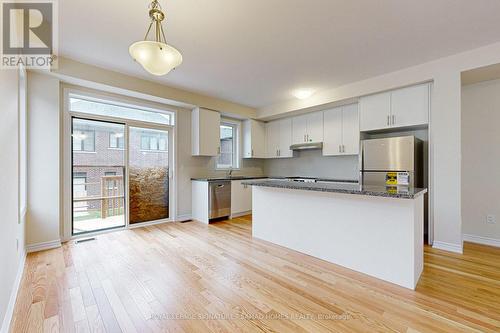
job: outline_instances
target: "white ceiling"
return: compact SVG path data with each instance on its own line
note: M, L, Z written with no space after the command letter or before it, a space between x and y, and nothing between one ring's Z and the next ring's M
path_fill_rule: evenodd
M331 88L495 42L500 40L500 1L496 0L224 0L160 0L167 15L166 29L167 41L182 51L184 62L180 67L166 76L158 78L147 74L128 55L128 45L143 38L148 24L147 9L149 0L60 0L60 54L68 58L221 98L253 107L262 107L292 98L291 91L303 87L319 90Z

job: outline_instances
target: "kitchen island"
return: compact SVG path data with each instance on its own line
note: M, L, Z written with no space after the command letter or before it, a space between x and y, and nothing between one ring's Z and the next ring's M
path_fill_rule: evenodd
M282 180L249 180L242 183L252 186L253 215L252 236L256 237L348 268L411 289L415 288L423 268L423 228L424 208L423 195L427 189L377 186L364 186L356 184L305 183Z

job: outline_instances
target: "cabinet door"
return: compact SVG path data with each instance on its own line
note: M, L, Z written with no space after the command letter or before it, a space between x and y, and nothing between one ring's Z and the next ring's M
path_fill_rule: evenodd
M231 181L231 214L233 215L251 211L252 206L251 186L242 185L242 181Z
M392 93L389 92L367 96L360 98L359 104L360 120L360 130L363 131L382 129L388 128L390 125L391 95Z
M283 158L288 157L293 157L293 151L289 149L292 142L292 118L286 118L279 120L279 157Z
M216 156L219 154L220 144L220 114L217 112L201 108L197 108L192 111L192 156Z
M263 158L267 157L266 152L267 151L266 146L266 128L264 122L256 121L252 120L252 141L253 157L258 158Z
M279 139L280 125L279 121L272 121L266 124L267 130L267 157L270 158L277 158L278 156L279 144Z
M342 135L342 107L332 109L324 111L324 130L323 151L323 155L341 155Z
M308 115L300 115L302 116L293 117L292 120L292 140L293 144L298 144L306 142L307 126L307 121Z
M428 123L429 107L429 83L420 85L399 89L392 92L391 101L391 113L392 111L391 124L392 127L399 127L421 125Z
M315 112L307 114L307 141L310 142L322 142L323 140L323 112L321 111L319 112Z
M266 158L266 130L265 123L257 121L251 119L247 120L243 123L243 158Z
M343 154L354 155L359 154L360 136L359 125L359 121L358 104L351 104L353 105L342 106L342 140L343 148L342 150Z

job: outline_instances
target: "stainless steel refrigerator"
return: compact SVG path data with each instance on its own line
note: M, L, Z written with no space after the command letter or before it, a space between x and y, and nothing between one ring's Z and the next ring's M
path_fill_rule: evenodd
M361 176L361 182L365 185L405 186L412 187L423 187L423 142L413 136L402 136L400 137L395 137L372 139L362 140Z
M400 191L404 191L412 187L424 187L424 155L423 142L413 136L402 136L400 137L394 137L363 140L361 146L361 159L360 182L364 185L379 185L389 187L389 190ZM429 232L428 205L428 197L426 193L424 200L424 236L427 243L432 244L432 232Z

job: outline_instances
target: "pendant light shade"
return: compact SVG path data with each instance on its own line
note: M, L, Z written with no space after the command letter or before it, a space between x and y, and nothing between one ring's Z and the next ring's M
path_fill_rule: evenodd
M132 58L140 64L145 70L154 75L160 76L165 75L182 63L182 55L178 50L166 43L165 37L161 22L164 20L165 16L157 0L153 0L150 6L149 14L151 21L144 40L133 43L129 48L129 52ZM155 37L154 41L146 39L153 27Z

